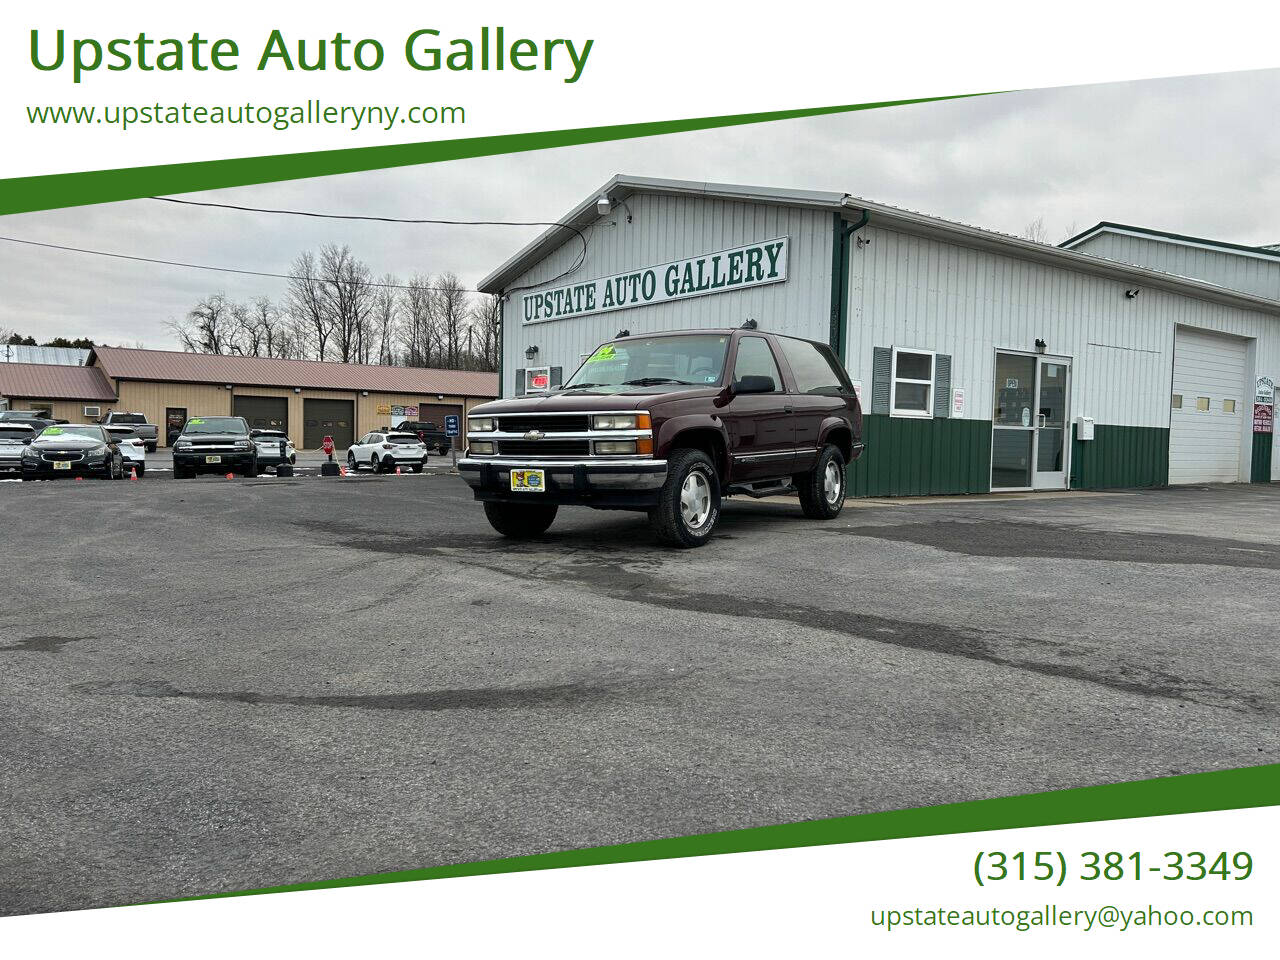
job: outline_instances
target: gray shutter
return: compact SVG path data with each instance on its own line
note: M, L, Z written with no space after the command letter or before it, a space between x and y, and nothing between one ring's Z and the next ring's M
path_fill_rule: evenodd
M870 414L889 414L892 366L892 348L876 347L873 350L873 369Z
M950 355L937 354L935 358L934 381L934 401L933 405L935 418L946 418L951 416L951 359Z
M518 368L515 373L515 387L514 396L525 396L525 368Z
M553 388L562 385L563 377L563 368L560 366L551 366L550 371L549 388Z

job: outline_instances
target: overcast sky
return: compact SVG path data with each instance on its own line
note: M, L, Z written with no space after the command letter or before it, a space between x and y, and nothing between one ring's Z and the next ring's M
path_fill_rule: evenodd
M1030 92L447 163L189 195L196 199L344 213L464 219L555 220L615 173L838 191L1022 235L1030 221L1042 216L1053 242L1104 219L1247 244L1280 244L1280 70ZM335 222L188 208L144 200L0 218L3 235L135 254L283 273L298 252L329 242L346 243L379 274L454 271L469 288L541 228L417 226ZM283 296L286 282L127 262L0 244L0 325L44 340L58 335L173 349L165 320L183 315L200 297L220 291L236 299Z

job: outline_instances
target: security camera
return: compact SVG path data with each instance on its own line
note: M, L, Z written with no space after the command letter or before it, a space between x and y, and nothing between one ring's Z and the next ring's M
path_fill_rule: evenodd
M1139 294L1140 294L1141 290L1137 288L1130 289L1126 289L1125 294L1126 298L1131 299L1136 299Z

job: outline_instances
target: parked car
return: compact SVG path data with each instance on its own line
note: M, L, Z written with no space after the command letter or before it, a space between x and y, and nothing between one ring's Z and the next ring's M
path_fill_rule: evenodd
M397 431L414 433L427 448L436 451L440 456L448 455L452 446L452 439L447 436L443 428L431 422L403 421L394 427Z
M797 494L805 517L830 520L840 513L846 496L846 465L862 453L862 417L857 395L839 360L826 344L759 331L750 320L739 329L698 330L620 337L597 348L560 389L547 394L495 401L475 407L468 416L468 451L458 466L493 527L504 536L527 539L547 531L562 504L645 511L659 541L689 548L706 543L716 528L723 496Z
M256 446L259 470L266 467L277 467L281 462L296 463L296 448L285 431L265 428L255 428L250 431L250 436ZM280 445L283 440L286 449L282 457Z
M127 425L134 429L137 435L143 439L147 452L156 452L158 444L158 426L148 422L144 414L121 411L110 411L101 422L105 426Z
M244 418L232 416L215 416L211 417L194 417L187 420L173 444L173 468L175 478L192 478L201 473L222 473L235 472L247 477L256 477L258 473L257 451Z
M32 440L38 431L31 423L19 420L0 421L0 471L20 471L24 445Z
M123 458L117 442L99 424L69 424L47 426L29 443L24 444L21 460L22 480L46 479L67 476L91 476L106 479L120 479L123 475Z
M29 424L37 433L45 427L58 422L64 423L67 421L56 421L52 418L45 416L44 411L24 410L6 410L0 412L0 422L8 423L13 422L20 422Z
M123 471L126 476L133 470L139 478L145 475L146 461L146 442L144 438L137 435L131 426L119 425L121 426L104 426L104 430L115 439L119 446L123 459Z
M348 469L355 472L366 465L375 472L391 472L399 465L420 473L426 464L428 455L426 447L414 433L374 431L363 436L348 448L347 457Z

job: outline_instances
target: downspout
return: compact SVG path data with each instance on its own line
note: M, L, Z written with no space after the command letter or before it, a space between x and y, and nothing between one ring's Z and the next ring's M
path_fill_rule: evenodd
M497 399L502 399L504 395L505 366L506 330L506 296L505 291L501 291L497 294L500 298L502 320L499 329L499 355L498 374L499 382L497 394Z
M858 220L852 223L846 223L839 212L834 213L833 234L832 289L831 325L829 336L830 345L842 363L846 362L845 353L848 331L848 302L850 261L849 242L852 235L869 223L869 211L862 209Z

